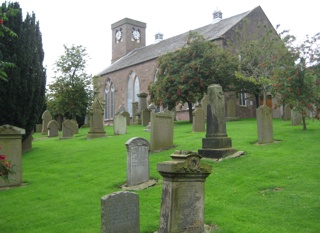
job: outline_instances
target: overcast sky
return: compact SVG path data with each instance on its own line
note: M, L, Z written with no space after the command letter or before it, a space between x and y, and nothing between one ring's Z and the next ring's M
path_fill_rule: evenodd
M64 52L63 45L81 45L85 47L90 57L87 67L87 74L96 75L111 64L111 24L126 17L146 23L147 45L154 43L154 33L162 32L165 39L211 23L213 11L217 8L222 11L224 19L253 9L260 5L273 26L280 24L282 29L288 29L300 40L304 39L306 34L313 35L319 31L320 16L319 12L320 0L314 0L297 1L287 0L174 0L123 0L119 1L105 0L91 0L87 1L71 0L57 0L53 1L37 0L19 0L25 18L26 13L35 13L37 21L39 21L45 55L44 65L47 69L47 83L52 82L54 63Z

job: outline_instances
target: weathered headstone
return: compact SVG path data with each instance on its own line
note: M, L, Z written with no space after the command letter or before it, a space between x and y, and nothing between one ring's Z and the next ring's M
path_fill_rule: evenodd
M140 184L149 181L150 177L149 158L149 143L146 139L142 138L134 137L136 138L132 138L126 142L127 154L127 185L128 187Z
M192 114L193 116L193 120L192 131L195 132L204 132L205 130L205 119L204 112L202 108L201 104L200 104L196 106L195 109Z
M61 141L63 139L68 139L73 138L73 132L74 128L73 130L74 125L73 125L72 121L67 119L68 120L65 120L62 124L62 136L60 137Z
M300 112L293 110L291 110L291 116L292 124L293 126L297 125L301 125L302 121L302 116Z
M177 151L171 155L172 159L173 160L160 163L157 164L157 169L163 178L162 193L160 216L160 224L158 233L180 232L187 233L204 233L204 216L205 184L205 179L211 174L212 166L207 164L200 163L201 156L194 152L188 151Z
M126 191L122 191L103 196L101 199L101 223L102 233L140 233L140 223L139 202L139 198L138 194Z
M119 135L126 134L127 132L126 117L125 117L122 115L116 115L113 120L114 135Z
M126 118L127 126L131 125L130 124L130 116L129 112L125 111L121 111L123 112L120 112L120 115L124 116Z
M59 123L55 120L51 120L48 124L47 129L48 127L48 137L56 137L58 136L59 128Z
M143 109L141 112L141 122L142 126L147 126L150 121L150 110L148 109Z
M202 138L202 149L197 150L201 156L211 158L220 158L235 152L235 149L232 148L232 144L231 139L227 135L226 129L225 108L224 94L221 86L217 84L213 84L208 87L207 100L207 117L206 134L206 138Z
M87 135L87 140L97 138L106 137L106 132L104 128L103 118L104 110L102 106L102 105L97 97L96 96L91 107L90 112L90 127L89 131Z
M10 182L6 182L1 179L0 180L0 187L13 186L17 186L22 184L22 137L25 133L25 129L23 129L10 125L3 125L1 126L0 127L0 136L1 154L6 156L6 158L14 167L14 171L17 172L9 177L13 178L8 181Z
M47 110L46 109L42 115L42 135L47 135L48 133L48 131L47 126L50 120L52 120L52 117L49 111Z
M272 118L271 109L266 105L262 105L256 110L257 118L258 141L258 144L272 143L274 141L273 138L273 131Z
M78 134L79 132L79 126L76 120L75 119L71 119L71 121L73 124L73 132L74 134Z
M137 120L138 106L138 102L132 102L132 122L133 124L137 124Z
M168 149L171 149L173 146L173 136L174 132L173 123L173 117L170 113L166 113L162 112L156 113L152 112L151 115L151 121L150 142L150 151L160 151Z
M237 112L236 100L232 97L230 97L230 98L227 102L226 107L227 105L226 118L229 121L236 120L238 119Z
M27 138L22 141L22 153L24 153L30 151L32 148L33 135L32 137L33 131Z
M36 124L36 133L42 133L42 124Z
M291 119L291 109L289 105L285 105L283 108L282 120L285 121L290 121Z

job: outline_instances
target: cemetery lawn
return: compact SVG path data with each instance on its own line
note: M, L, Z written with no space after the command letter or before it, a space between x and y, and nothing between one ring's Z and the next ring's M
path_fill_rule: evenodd
M207 179L205 185L205 223L217 225L217 232L245 232L291 233L296 232L320 232L320 121L307 120L307 130L303 131L301 126L292 126L291 122L274 119L273 124L275 144L257 145L256 119L242 119L238 121L227 122L227 133L232 140L233 148L244 152L244 156L233 159L225 159L219 162L203 159L202 162L213 165L212 173ZM150 141L150 132L144 132L145 126L132 125L127 128L128 134L114 136L112 126L105 126L108 137L90 140L86 140L88 128L81 128L73 139L63 140L56 138L48 138L38 133L34 133L33 149L23 155L23 186L16 188L0 190L0 233L101 233L100 200L102 196L120 191L119 187L126 182L126 141L133 137L142 137ZM175 122L174 133L174 149L150 154L150 177L158 180L157 185L148 189L137 191L140 199L140 228L143 233L155 232L159 226L162 182L161 177L156 169L157 163L171 159L170 155L176 150L189 150L196 151L202 147L202 140L206 132L192 133L192 124L185 122Z

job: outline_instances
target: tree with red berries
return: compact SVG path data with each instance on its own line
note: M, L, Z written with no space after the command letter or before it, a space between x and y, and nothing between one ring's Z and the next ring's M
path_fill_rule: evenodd
M281 62L282 67L278 69L273 78L273 83L274 92L279 94L278 105L287 104L292 106L294 110L300 112L302 116L303 131L307 129L305 119L307 110L313 111L318 109L320 105L320 53L319 46L320 32L311 37L307 36L305 40L300 44L296 43L296 38L293 36L285 32L283 39L290 53L282 57Z
M189 121L192 122L192 104L200 101L207 90L208 86L215 83L221 85L225 91L232 82L237 65L237 58L233 55L210 41L205 40L204 37L194 32L190 32L186 38L186 42L184 46L176 51L165 54L159 57L158 60L159 69L157 75L157 79L155 83L149 85L149 92L152 102L158 105L166 106L170 110L174 109L179 103L187 103L189 110Z

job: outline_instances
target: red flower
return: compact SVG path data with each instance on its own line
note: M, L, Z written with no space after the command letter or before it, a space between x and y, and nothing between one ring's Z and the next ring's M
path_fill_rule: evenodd
M2 160L6 160L6 156L4 155L0 155L0 162Z

